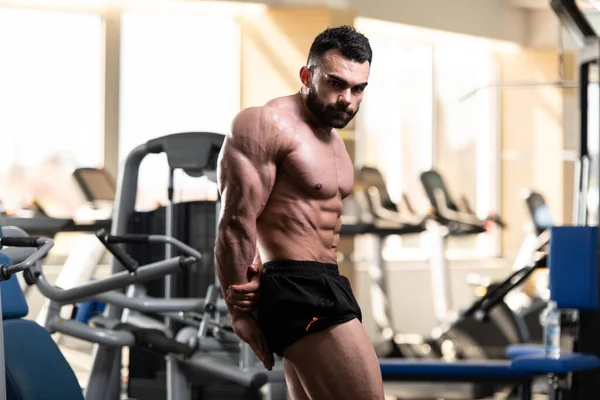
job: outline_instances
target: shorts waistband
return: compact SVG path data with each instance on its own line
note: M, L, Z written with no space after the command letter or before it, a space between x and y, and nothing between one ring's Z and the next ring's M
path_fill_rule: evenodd
M315 261L284 260L283 260L276 260L263 263L263 275L273 274L290 273L295 274L320 275L325 274L333 276L339 275L339 269L337 264L333 263L323 263Z

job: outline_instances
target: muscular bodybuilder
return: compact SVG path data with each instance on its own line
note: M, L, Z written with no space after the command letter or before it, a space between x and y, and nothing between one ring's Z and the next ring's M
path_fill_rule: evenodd
M336 253L341 225L342 201L352 190L354 177L353 165L338 131L349 123L358 111L369 77L372 54L368 39L351 27L344 26L325 30L316 37L310 49L307 64L300 69L301 88L298 94L274 99L263 106L244 109L235 118L219 157L218 178L222 204L216 243L217 272L232 316L233 329L240 338L249 344L268 370L273 367L273 353L282 356L287 385L294 399L383 400L383 387L377 356L362 324L362 316L348 280L338 270ZM253 283L260 286L260 290L249 290Z

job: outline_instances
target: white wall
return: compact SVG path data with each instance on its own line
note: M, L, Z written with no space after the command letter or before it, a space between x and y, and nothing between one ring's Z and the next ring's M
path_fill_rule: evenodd
M556 48L558 44L559 32L560 27L559 20L555 13L552 10L547 9L543 10L526 10L527 17L526 38L526 45L533 47L547 49ZM563 32L563 38L570 38L567 33ZM569 44L573 44L572 43L569 39Z
M359 0L255 0L254 2L265 4L272 6L301 6L320 5L353 9L360 16L427 28L520 43L525 43L527 11L504 0ZM244 2L253 2L252 0L240 0Z
M271 6L313 6L318 5L353 9L359 16L403 24L517 43L525 46L539 48L557 48L558 19L549 6L549 0L381 0L235 0L239 2L259 3ZM590 18L595 28L600 31L600 12ZM573 43L568 34L564 33L564 44L567 50L573 48Z
M348 4L362 16L429 28L520 43L525 43L526 25L526 13L523 9L517 8L502 0L398 0L394 1L386 0L348 0Z

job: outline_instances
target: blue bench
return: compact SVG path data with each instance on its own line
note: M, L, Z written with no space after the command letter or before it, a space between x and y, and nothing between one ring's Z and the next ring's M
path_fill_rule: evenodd
M544 353L544 349L543 345L537 344L514 344L516 345L511 345L507 347L506 352L506 356L510 359L514 359L518 357L543 354Z
M531 390L534 374L528 371L512 370L510 360L462 360L451 362L440 360L408 359L383 359L379 361L384 382L401 382L464 383L481 384L497 386L506 385L517 386L519 391L519 399L524 400L531 400L532 396Z
M585 354L569 353L563 354L557 359L548 358L539 353L537 354L523 355L512 360L462 360L451 362L440 360L406 359L380 359L380 368L384 381L393 382L456 382L475 383L508 384L519 386L519 398L523 400L530 400L532 395L531 390L533 380L537 377L547 375L557 375L591 369L600 368L600 361L597 357Z
M575 353L563 353L557 358L550 358L541 353L537 353L518 357L511 361L511 368L514 370L532 373L536 375L561 375L576 372L600 368L600 358L589 354Z
M451 362L442 360L410 359L382 359L380 362L380 367L384 380L415 380L422 381L437 380L441 377L450 381L458 381L473 382L481 380L485 380L491 377L500 379L509 378L522 378L531 379L531 373L526 371L516 371L511 368L512 361L508 360L460 360Z
M5 370L7 399L22 400L30 400L47 398L83 400L84 396L75 374L48 332L34 321L22 319L28 314L28 307L16 276L12 276L9 280L0 282L0 289L3 317ZM11 264L10 259L5 255L0 253L0 264Z

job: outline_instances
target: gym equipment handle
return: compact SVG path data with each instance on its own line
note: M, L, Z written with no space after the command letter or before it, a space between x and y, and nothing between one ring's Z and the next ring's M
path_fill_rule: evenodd
M192 257L174 257L169 259L148 264L139 267L135 274L124 271L69 289L62 289L50 284L44 276L41 268L35 271L36 277L36 286L45 297L63 304L71 304L92 298L101 293L124 288L132 284L143 282L157 278L180 271L198 260Z
M141 346L163 355L170 354L185 355L183 356L190 357L195 351L195 349L188 345L177 341L177 340L167 337L163 331L155 329L142 328L129 323L122 323L115 326L112 330L121 331L127 331L132 333L135 337L136 345Z
M196 258L198 262L202 259L202 255L198 251L175 238L170 236L152 234L148 235L139 234L123 235L119 236L115 235L103 234L104 240L106 241L105 245L108 246L118 243L145 244L159 243L164 244L168 244L175 247L185 255ZM127 257L131 258L127 253L123 251L123 255L127 255Z
M108 329L93 327L78 321L61 319L59 315L47 322L47 327L52 333L57 332L63 333L76 338L111 347L127 347L134 346L136 343L134 335L130 332L124 331L119 331L112 329Z
M249 389L257 390L262 387L268 382L281 382L285 379L283 375L283 369L278 368L268 373L262 366L256 366L244 369L240 368L232 368L230 360L224 357L219 357L218 355L204 354L201 357L195 356L189 359L182 361L189 370L193 373L208 374L242 386Z
M113 235L108 235L107 239L109 243L127 243L142 244L146 244L150 243L150 238L149 240L150 235L134 234L124 235L119 236Z
M107 292L96 295L94 299L104 302L144 313L188 313L201 311L204 309L205 301L203 298L174 298L168 299L160 298L156 298L148 296L140 297L127 297L124 293L116 292ZM217 300L217 310L221 313L227 313L227 307L223 299Z
M0 245L5 245L15 247L37 247L37 250L22 262L11 266L4 264L0 265L0 281L8 280L14 274L28 269L47 255L50 250L54 245L54 241L50 239L42 237L4 237L0 239Z
M38 247L38 241L39 237L2 237L0 240L0 246L24 247Z
M132 257L122 248L115 243L119 243L119 241L113 241L114 237L110 235L103 229L97 231L96 235L98 238L113 255L123 266L127 270L132 273L136 271L139 266L138 262Z

